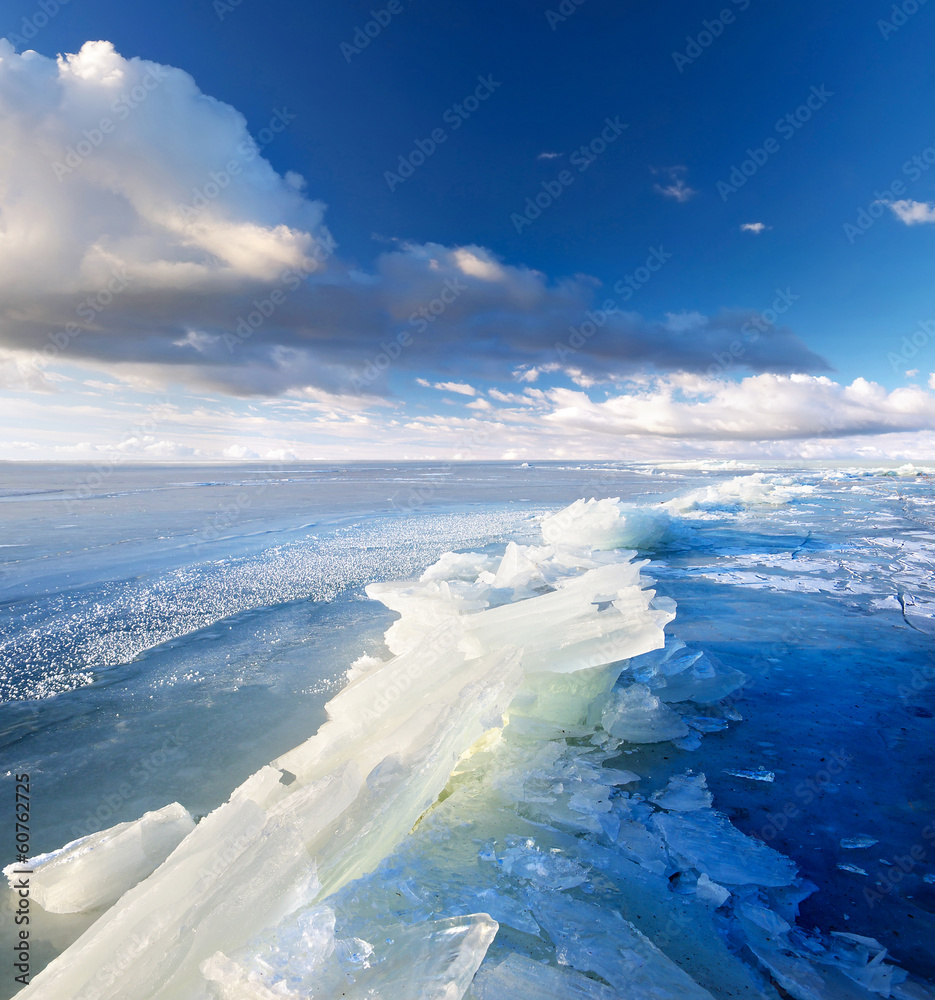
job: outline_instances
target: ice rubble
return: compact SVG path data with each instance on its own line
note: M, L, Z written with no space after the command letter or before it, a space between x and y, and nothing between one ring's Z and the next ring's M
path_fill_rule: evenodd
M29 871L30 894L33 900L49 913L81 913L109 906L115 902L127 891L152 873L194 828L194 821L186 809L176 802L159 810L146 813L140 820L122 823L103 831L79 839L54 852L28 859L24 864L12 864L3 869L11 885L21 876L17 873L25 869Z
M750 475L736 477L728 481L701 488L665 502L662 506L669 512L680 514L697 512L730 511L744 507L761 505L776 506L784 504L790 500L809 495L815 491L815 486L801 484L789 477L779 476L758 472Z
M536 679L520 711L562 715L609 690L621 668L599 669L663 645L663 625L674 617L670 601L653 607L654 593L640 587L640 564L627 552L594 552L580 545L590 523L602 524L618 505L603 502L572 510L567 518L568 542L557 536L550 545L526 553L511 546L493 573L483 565L475 582L425 579L409 594L403 586L375 588L374 595L400 611L402 627L387 639L395 658L362 673L328 704L328 720L313 738L254 774L220 808L203 820L154 874L126 894L87 933L34 980L24 997L175 997L202 996L206 985L203 962L216 972L229 954L297 907L324 898L376 866L401 841L440 793L459 758L488 730L499 727L526 674ZM465 560L448 560L464 575ZM558 676L579 674L582 679L564 681Z
M401 614L386 636L391 660L359 660L318 734L249 778L224 805L200 822L159 869L125 895L25 990L23 1000L106 1000L394 996L400 1000L573 997L700 1000L713 995L776 1000L773 980L798 1000L885 995L902 974L870 946L806 940L793 925L797 902L806 895L789 860L738 830L714 810L702 775L678 775L648 799L635 790L641 776L618 767L622 741L699 738L732 714L716 704L742 684L744 676L662 634L675 606L641 586L641 562L615 547L655 539L660 519L634 517L616 501L580 501L544 523L542 546L509 545L499 560L477 553L444 556L416 582L372 585L367 592ZM778 484L758 484L743 495L772 495Z

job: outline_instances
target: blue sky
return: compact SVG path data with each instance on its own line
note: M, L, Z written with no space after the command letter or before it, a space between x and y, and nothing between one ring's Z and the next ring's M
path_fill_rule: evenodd
M72 275L53 269L31 292L12 286L4 305L8 435L18 444L0 457L77 457L152 438L151 457L376 456L392 445L397 457L559 457L585 446L600 456L723 453L933 457L935 334L916 333L914 354L903 341L935 316L932 282L935 190L935 128L930 117L935 6L864 1L828 5L750 0L643 5L602 2L425 3L167 2L136 7L98 0L43 7L18 0L7 3L0 33L46 57L79 52L86 41L107 40L124 61L136 58L189 73L199 91L184 109L157 87L121 130L60 181L1 160L0 211L24 213L21 186L48 186L80 207L119 177L122 185L157 154L172 197L228 159L234 134L215 100L239 111L272 171L223 193L204 213L333 242L325 270L341 276L281 310L227 366L198 345L234 323L259 287L277 285L260 267L229 259L186 312L177 305L191 290L178 285L171 307L136 278L119 309L107 310L107 335L87 330L37 375L24 358L74 307L46 308L50 293L78 288ZM81 96L91 73L71 72L59 98L50 98L34 61L29 73L4 75L3 108L21 115L7 148L51 149L100 119ZM448 278L466 266L470 289L363 389L359 373L389 339L415 330L405 317L411 295L432 301L431 271ZM102 203L94 215L55 235L55 246L89 247L116 239L117 209ZM607 302L626 311L558 362L547 350ZM747 323L779 302L783 312L728 365L716 364ZM123 430L157 400L177 414L153 436ZM53 139L32 108L38 93L62 119ZM533 221L516 225L530 198L560 191ZM666 260L647 280L626 282L660 248ZM775 418L752 427L731 410L771 409ZM385 22L364 47L356 44L375 10ZM147 227L166 224L123 190ZM40 322L27 324L29 294L42 301ZM493 423L496 446L482 443L477 421ZM749 175L733 192L724 187L746 160ZM402 156L415 163L410 176L393 182ZM641 406L655 417L636 422L619 416ZM196 349L207 359L191 366L175 353ZM845 391L859 379L879 384L877 391ZM171 226L172 237L190 249L194 236ZM203 245L214 255L223 240L216 232ZM193 416L199 406L216 413L215 423ZM178 149L189 159L171 178Z

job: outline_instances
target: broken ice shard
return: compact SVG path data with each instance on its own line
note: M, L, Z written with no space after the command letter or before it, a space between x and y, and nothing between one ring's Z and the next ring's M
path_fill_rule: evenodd
M159 810L146 813L143 817L76 840L56 851L29 859L24 865L11 865L3 870L11 883L16 877L12 869L25 867L31 869L30 892L32 897L45 911L53 913L82 913L111 905L127 891L152 873L194 828L192 817L179 803L173 803Z

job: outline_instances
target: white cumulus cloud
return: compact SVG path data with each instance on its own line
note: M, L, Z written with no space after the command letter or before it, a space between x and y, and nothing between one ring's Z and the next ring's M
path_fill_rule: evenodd
M30 50L20 54L0 38L0 349L17 354L47 351L57 360L160 386L172 383L237 396L270 397L312 389L338 396L387 396L389 368L442 378L456 359L461 379L508 377L520 366L529 382L564 365L582 386L637 371L707 370L757 315L751 310L724 311L684 329L615 308L595 336L580 337L588 312L621 293L586 275L553 279L532 268L504 262L486 247L404 243L380 255L369 270L343 260L324 221L325 207L305 192L305 181L295 170L280 175L261 153L295 116L288 107L271 108L268 123L258 123L256 140L239 111L201 92L187 72L142 59L122 57L108 41L89 41L78 52L51 59ZM785 327L775 326L748 343L736 367L749 372L827 371L831 367ZM690 196L681 167L661 172L678 201ZM23 376L6 365L3 377L21 383ZM43 379L32 379L33 389L48 388Z
M901 387L888 392L878 384L859 377L847 386L825 377L764 374L734 382L695 376L660 379L646 389L593 402L585 393L557 387L548 394L554 409L544 418L552 424L608 434L725 440L783 440L881 434L935 429L935 397L919 387Z
M929 223L935 223L935 203L923 202L907 199L894 202L887 203L892 212L905 224L910 225Z

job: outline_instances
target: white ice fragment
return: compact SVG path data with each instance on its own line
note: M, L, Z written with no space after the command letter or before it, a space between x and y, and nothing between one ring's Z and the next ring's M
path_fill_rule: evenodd
M644 684L634 684L616 691L603 710L602 726L614 736L635 743L655 743L679 738L688 735L688 728L679 715L668 708Z
M664 611L670 614L674 617L677 611L677 602L671 597L657 595L650 603L650 607L654 610Z
M575 792L569 797L568 804L569 808L577 812L588 814L605 813L611 811L612 805L608 793L608 789L604 786L587 786Z
M663 542L671 531L672 519L670 513L661 505L652 507L621 503L619 498L579 501L544 519L541 523L542 536L547 544L560 548L592 550L633 549L651 549Z
M892 984L903 982L908 975L905 971L884 961L888 951L877 941L870 937L842 932L831 932L832 944L826 953L816 956L816 962L836 968L851 980L870 991L886 997L890 997Z
M577 573L550 574L555 590L538 595L537 588L521 595L527 598L503 604L503 595L512 591L453 581L433 581L423 584L381 583L367 586L367 594L401 615L384 636L391 651L399 655L415 650L436 628L463 629L459 648L471 658L510 644L523 647L523 664L526 672L571 673L634 657L663 644L662 627L675 616L671 609L651 609L655 592L643 589L640 574L643 563L630 561L628 552L606 563ZM539 559L545 550L535 552Z
M832 931L830 936L840 942L845 942L850 946L857 946L861 949L877 952L883 951L885 953L886 950L882 944L874 938L863 935L859 935L848 932Z
M658 676L671 676L682 672L703 655L702 651L689 649L682 640L667 635L664 647L635 658L631 662L632 675L639 682L648 684Z
M472 1000L562 1000L619 1000L619 993L611 988L585 976L563 967L556 967L538 962L514 952L496 966L483 965L475 978L469 995Z
M273 982L268 981L269 975L265 970L244 968L229 958L222 952L218 951L214 955L202 962L200 970L205 979L213 984L215 997L219 1000L299 1000L298 994L290 990L284 979L278 979Z
M685 720L688 726L696 731L704 734L718 732L722 731L728 728L728 723L725 719L705 716L685 716Z
M878 840L866 835L860 835L853 837L840 839L840 844L841 848L851 850L868 848L878 843Z
M884 997L898 997L902 1000L928 1000L926 994L910 991L904 996L899 985L906 980L906 972L884 962L886 951L874 939L840 932L832 932L832 945L825 950L815 941L794 941L788 924L773 912L750 903L742 903L737 912L746 935L746 945L781 988L796 1000L852 1000L875 993Z
M188 811L178 803L173 803L159 810L149 812L137 820L123 823L77 840L56 851L29 859L24 865L12 864L2 870L12 885L17 876L13 869L30 868L30 896L45 910L52 913L80 913L110 906L126 892L153 872L172 852L195 825Z
M706 809L690 813L657 813L652 821L663 834L670 850L688 866L708 875L713 881L734 885L785 886L793 882L796 872L795 866L790 860L754 838L746 836L718 813Z
M897 1000L935 1000L935 986L922 983L918 980L908 979L900 984L893 984L891 991L891 996Z
M322 906L307 910L299 919L298 923L305 952L305 958L313 967L322 963L331 956L335 949L335 934L336 914L330 907Z
M738 914L764 931L770 938L779 938L791 931L791 925L777 913L763 906L749 902L742 902L737 909Z
M385 661L369 655L364 654L354 661L346 672L347 681L352 681L356 680L365 674L383 665Z
M493 583L493 587L517 589L525 587L534 581L540 585L544 585L545 581L536 563L528 556L525 548L518 545L514 542L510 542L498 566Z
M782 949L770 941L766 935L762 935L762 939L748 939L747 943L753 953L779 986L788 994L797 1000L847 1000L846 996L830 993L825 978L807 961Z
M733 776L765 783L772 783L775 779L775 773L767 770L761 766L754 769L744 769L740 768L730 769L725 769L723 773Z
M684 812L691 812L710 807L713 801L713 796L707 788L705 774L694 775L688 772L682 775L673 776L664 790L658 791L651 797L651 801L667 811Z
M731 895L730 891L710 879L706 874L702 873L699 877L696 884L695 891L698 898L706 902L712 903L716 907L723 905Z
M844 863L839 863L835 866L840 870L850 873L863 876L868 876L868 872L857 866Z
M433 579L423 583L401 582L373 583L365 588L367 595L400 614L401 618L385 632L385 641L392 654L401 655L415 649L432 632L441 626L455 625L459 616L467 612L481 610L488 605L488 588L459 582Z
M612 785L625 785L641 781L640 776L631 771L608 768L601 768L600 778Z
M523 648L523 665L527 674L546 673L571 673L588 670L634 656L662 645L664 637L661 627L674 617L670 612L650 610L649 604L655 594L640 587L640 563L624 561L608 564L561 581L555 591L472 614L465 614L461 620L465 630L462 648L470 656L512 644Z
M437 562L428 567L420 576L419 581L423 583L434 581L458 579L468 582L475 582L482 572L495 573L499 562L496 557L473 552L463 553L453 553L449 552L442 555Z
M661 838L657 832L651 831L640 821L623 818L616 839L616 843L626 856L647 870L659 875L666 875L672 871L673 866L665 850Z
M612 549L621 547L626 522L618 499L592 500L581 499L551 516L544 518L541 523L542 538L549 545L571 548L600 549Z

